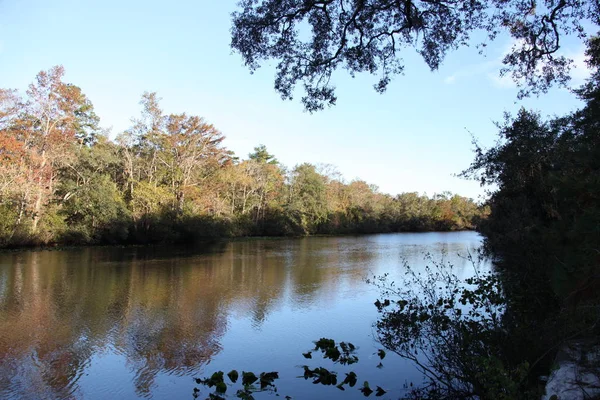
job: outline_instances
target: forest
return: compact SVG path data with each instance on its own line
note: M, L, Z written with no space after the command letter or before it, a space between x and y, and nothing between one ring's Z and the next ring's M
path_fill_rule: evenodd
M124 244L171 243L239 236L295 236L317 234L335 234L474 229L487 213L487 208L470 199L449 193L438 194L430 197L416 193L404 193L396 196L380 193L376 187L360 180L347 181L330 165L299 164L292 168L284 166L260 144L243 160L226 148L224 135L202 117L185 114L164 114L157 93L142 94L140 115L132 119L132 126L112 139L101 127L92 103L78 86L63 81L64 68L57 66L38 74L23 98L16 90L0 89L0 248L30 245Z

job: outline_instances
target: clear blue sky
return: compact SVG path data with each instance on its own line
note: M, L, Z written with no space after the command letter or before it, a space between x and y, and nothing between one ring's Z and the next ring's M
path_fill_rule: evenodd
M474 48L463 49L450 55L438 72L430 72L414 52L408 49L403 56L406 63L406 74L395 79L385 94L379 95L371 88L376 78L366 75L353 79L341 72L335 76L338 98L338 106L312 115L304 112L299 101L283 102L273 88L273 68L267 65L253 75L244 67L240 56L232 53L229 46L230 14L236 7L236 0L204 1L105 0L99 1L67 0L0 0L0 88L17 88L23 92L39 71L61 63L66 69L66 81L80 86L93 103L104 127L112 127L112 137L130 126L130 119L139 115L139 98L144 91L155 91L163 98L162 105L166 112L186 112L204 117L226 135L225 145L243 158L261 142L287 166L303 162L334 164L348 180L360 178L379 186L381 191L393 194L409 191L431 194L447 190L476 199L483 192L480 185L451 176L468 166L472 158L470 132L484 144L493 144L498 133L493 121L500 121L505 110L513 112L522 106L540 111L544 115L562 114L579 106L579 102L567 90L557 89L545 96L516 103L516 89L508 80L498 80L499 59L511 41L503 37L489 47L486 57L479 56ZM583 44L567 41L565 51L581 64ZM575 73L574 85L581 83L586 70L580 67Z

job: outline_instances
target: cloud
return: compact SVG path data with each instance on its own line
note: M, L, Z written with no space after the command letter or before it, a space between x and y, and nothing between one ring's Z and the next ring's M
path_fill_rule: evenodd
M456 79L456 73L455 75L451 75L447 77L444 79L444 83L448 84L452 84L455 83Z
M517 87L517 83L513 79L509 73L504 76L500 76L500 71L504 57L511 52L513 48L517 47L522 44L522 40L516 40L512 39L503 46L499 47L498 56L486 62L475 64L465 66L452 74L444 78L444 83L449 85L457 83L459 80L481 76L485 76L491 83L495 87L501 89L513 89ZM589 77L591 72L586 63L585 46L581 46L577 49L565 49L560 53L573 61L571 72L571 85L576 86L580 85ZM540 71L542 66L539 64Z
M592 71L588 66L586 62L585 48L583 45L578 51L570 53L564 54L569 58L573 60L572 68L571 70L572 82L578 85L583 83L590 75Z
M497 70L495 73L490 73L487 75L490 80L495 87L503 89L509 89L517 87L516 83L509 74L501 76Z
M460 69L451 75L450 75L443 79L445 84L453 84L460 80L473 77L482 75L491 70L499 68L499 63L494 60L492 61L488 61L481 63L476 64L468 65Z

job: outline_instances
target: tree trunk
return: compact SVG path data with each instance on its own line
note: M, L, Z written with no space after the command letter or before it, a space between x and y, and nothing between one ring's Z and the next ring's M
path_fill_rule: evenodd
M37 234L41 211L43 203L44 191L44 178L43 180L44 172L44 168L46 167L47 159L45 149L41 154L42 160L39 170L40 175L38 179L38 191L35 203L34 204L33 214L32 233Z

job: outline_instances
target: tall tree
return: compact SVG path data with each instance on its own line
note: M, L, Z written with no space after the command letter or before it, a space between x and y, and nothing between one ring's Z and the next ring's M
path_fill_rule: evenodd
M279 163L275 156L269 153L265 145L262 144L256 147L255 147L253 152L249 154L249 159L256 161L260 163L266 163L276 165Z
M207 123L201 118L197 116L189 116L185 114L169 115L166 120L166 134L164 138L162 151L158 153L159 160L168 168L168 181L175 198L175 209L182 213L186 191L197 187L228 159L227 151L220 145L224 139L224 135L212 125Z
M292 172L290 178L288 208L298 224L307 233L314 233L318 225L326 221L328 213L327 206L327 194L324 176L317 173L315 166L311 164L305 163L296 166Z
M33 219L32 229L35 234L41 217L44 204L50 200L56 188L55 181L59 167L73 156L72 148L79 142L90 142L97 118L93 112L93 108L79 87L62 82L64 71L63 66L56 66L47 71L43 71L38 74L35 82L30 85L27 93L28 97L20 127L24 146L27 151L28 175L31 182L35 182L35 188L31 195Z

